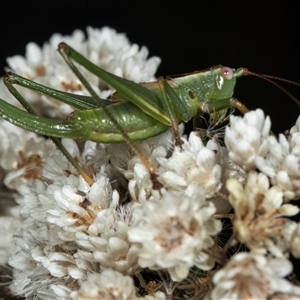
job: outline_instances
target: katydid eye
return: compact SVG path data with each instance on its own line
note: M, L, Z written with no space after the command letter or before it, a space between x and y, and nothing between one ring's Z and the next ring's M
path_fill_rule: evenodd
M227 67L222 67L221 71L222 73L223 78L228 80L232 79L233 75L233 70L231 68Z

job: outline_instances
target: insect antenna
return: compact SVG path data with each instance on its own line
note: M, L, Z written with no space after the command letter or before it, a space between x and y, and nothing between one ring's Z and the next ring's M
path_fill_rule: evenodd
M300 83L286 79L270 75L258 73L250 72L252 71L245 70L245 75L252 75L258 77L267 81L278 87L280 89L287 95L299 106L300 106L300 101L293 95L287 90L285 88L275 81L276 80L289 83L298 86L300 86Z

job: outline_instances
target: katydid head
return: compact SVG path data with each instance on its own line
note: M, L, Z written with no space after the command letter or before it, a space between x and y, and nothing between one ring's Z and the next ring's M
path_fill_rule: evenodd
M210 117L211 123L219 122L225 119L227 115L228 109L231 105L230 102L233 96L235 86L237 77L241 77L240 70L241 69L235 70L229 67L221 66L216 66L211 69L206 73L210 81L209 85L207 84L208 89L205 95L208 101L204 103L201 103L201 110L209 113Z
M225 66L217 66L212 69L212 73L213 71L214 75L215 86L219 89L220 93L218 96L224 99L232 96L234 88L236 81L237 78L246 75L250 74L249 73L248 69L244 68L241 68L235 69Z
M211 95L211 101L229 98L232 97L236 81L235 70L229 67L219 66L212 68L213 82L213 92Z

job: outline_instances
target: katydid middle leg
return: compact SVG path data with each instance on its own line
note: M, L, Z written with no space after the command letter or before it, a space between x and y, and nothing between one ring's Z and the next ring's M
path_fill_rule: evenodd
M89 96L78 95L61 91L45 86L18 75L11 72L8 72L3 80L6 86L10 92L14 95L15 91L12 85L16 85L24 87L33 91L50 97L64 103L68 104L77 109L83 110L84 109L90 109L97 108L98 106L94 99ZM110 100L101 99L104 105L108 105Z

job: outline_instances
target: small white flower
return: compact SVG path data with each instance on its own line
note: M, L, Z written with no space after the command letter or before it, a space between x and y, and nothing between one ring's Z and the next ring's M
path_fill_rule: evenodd
M61 184L64 177L68 177L71 174L78 176L78 171L74 167L61 152L56 148L54 153L46 158L45 162L42 168L42 176L44 181L51 183L56 183ZM74 140L61 139L62 144L72 157L77 160L84 166L86 162L80 153L78 145Z
M90 300L95 299L116 300L133 300L137 298L135 289L133 281L131 277L122 275L121 273L108 269L99 274L90 274L86 281L82 281L80 284L80 289L76 292L71 292L71 299L76 300Z
M173 280L180 281L187 277L190 268L195 265L202 269L208 270L212 268L215 262L213 258L208 255L201 255L202 250L208 250L214 243L211 236L217 234L221 229L221 222L210 217L215 212L215 208L212 203L205 200L204 190L200 187L194 184L189 186L185 192L164 192L161 200L149 200L143 207L137 208L134 212L137 223L129 229L128 233L130 241L136 243L139 248L139 265L144 268L147 267L151 269L167 269Z
M101 228L100 221L103 225L103 220L98 219L98 222L94 222L90 227L87 234L81 232L77 232L76 237L78 246L83 250L79 250L79 256L86 260L100 263L101 270L108 269L113 269L123 274L132 275L140 268L137 262L138 256L136 247L132 247L132 243L128 241L128 236L127 232L131 223L132 207L128 205L124 209L120 207L122 211L121 214L116 212L115 220L113 224L104 224L105 229Z
M229 158L236 164L246 170L255 169L255 161L258 156L265 156L268 150L266 138L269 136L271 124L270 118L267 115L266 119L263 112L260 108L255 111L251 111L245 114L243 118L231 115L230 118L230 126L226 126L225 137L225 143L229 151Z
M40 202L44 204L44 216L49 223L54 224L61 228L62 233L66 231L75 234L76 231L86 231L97 219L98 214L102 215L104 210L110 207L112 208L116 206L118 202L118 195L112 202L112 192L108 180L105 176L98 174L98 176L91 188L81 177L79 178L72 175L64 179L59 185L58 183L49 185L46 192L38 196Z
M280 134L278 142L274 136L269 136L267 140L268 144L269 152L265 158L261 157L257 159L256 164L257 168L269 176L273 185L276 185L282 189L286 200L297 200L300 196L300 138L291 139L290 144L284 135ZM297 133L293 133L292 136L298 135Z
M3 137L4 147L0 156L0 165L4 170L6 174L4 181L7 187L14 189L18 189L20 185L27 182L31 184L34 179L41 179L42 175L42 167L47 157L57 151L55 146L51 140L46 140L42 137L37 136L35 133L29 132L22 129L15 129L16 127L12 125L10 126L2 126L4 122L0 122L1 132L3 129L7 136Z
M291 252L295 258L300 258L300 223L298 223L298 225L295 229L292 236L290 244L290 248Z
M66 253L74 250L71 248L63 250L61 248L50 245L49 240L49 233L53 227L47 228L45 224L34 222L33 219L27 219L22 225L22 235L15 237L15 241L19 249L18 252L9 259L9 264L14 268L13 272L14 278L9 288L13 294L26 297L29 299L45 294L53 294L50 287L53 284L76 287L76 280L85 278L88 270L91 271L94 266L90 263L83 266L73 255ZM55 251L60 249L60 252ZM41 299L45 299L43 296Z
M289 293L295 293L296 295L300 295L300 288L291 284L290 282L283 278L292 271L292 266L291 262L283 258L268 259L264 256L256 255L252 253L239 253L234 255L226 265L214 275L213 280L215 286L212 292L212 300L225 300L229 299L233 300L246 299L255 299L266 300L276 292Z
M190 183L197 183L204 187L206 192L206 197L209 198L213 197L220 189L222 185L220 180L221 178L221 166L217 164L215 152L207 147L205 147L196 132L192 132L189 137L188 141L184 140L184 144L182 145L182 149L179 147L175 147L173 154L170 158L159 158L160 168L159 167L160 174L163 184L175 190L185 190Z
M14 235L18 233L18 229L21 223L21 219L17 218L18 217L6 216L1 216L0 219L0 242L1 240L0 247L0 265L6 265L10 256L12 256L15 252L17 248L14 242L13 237Z
M295 125L291 128L290 132L291 134L296 133L300 133L300 116L299 116L296 121Z
M220 180L222 184L221 188L215 196L209 200L215 204L217 209L217 213L228 213L232 208L230 203L226 197L228 193L226 186L226 182L228 178L234 178L243 184L246 180L247 175L246 171L234 163L229 159L228 152L227 148L221 146L217 139L213 138L214 139L209 140L206 147L214 152L216 156L216 162L221 166L222 172L221 178Z

